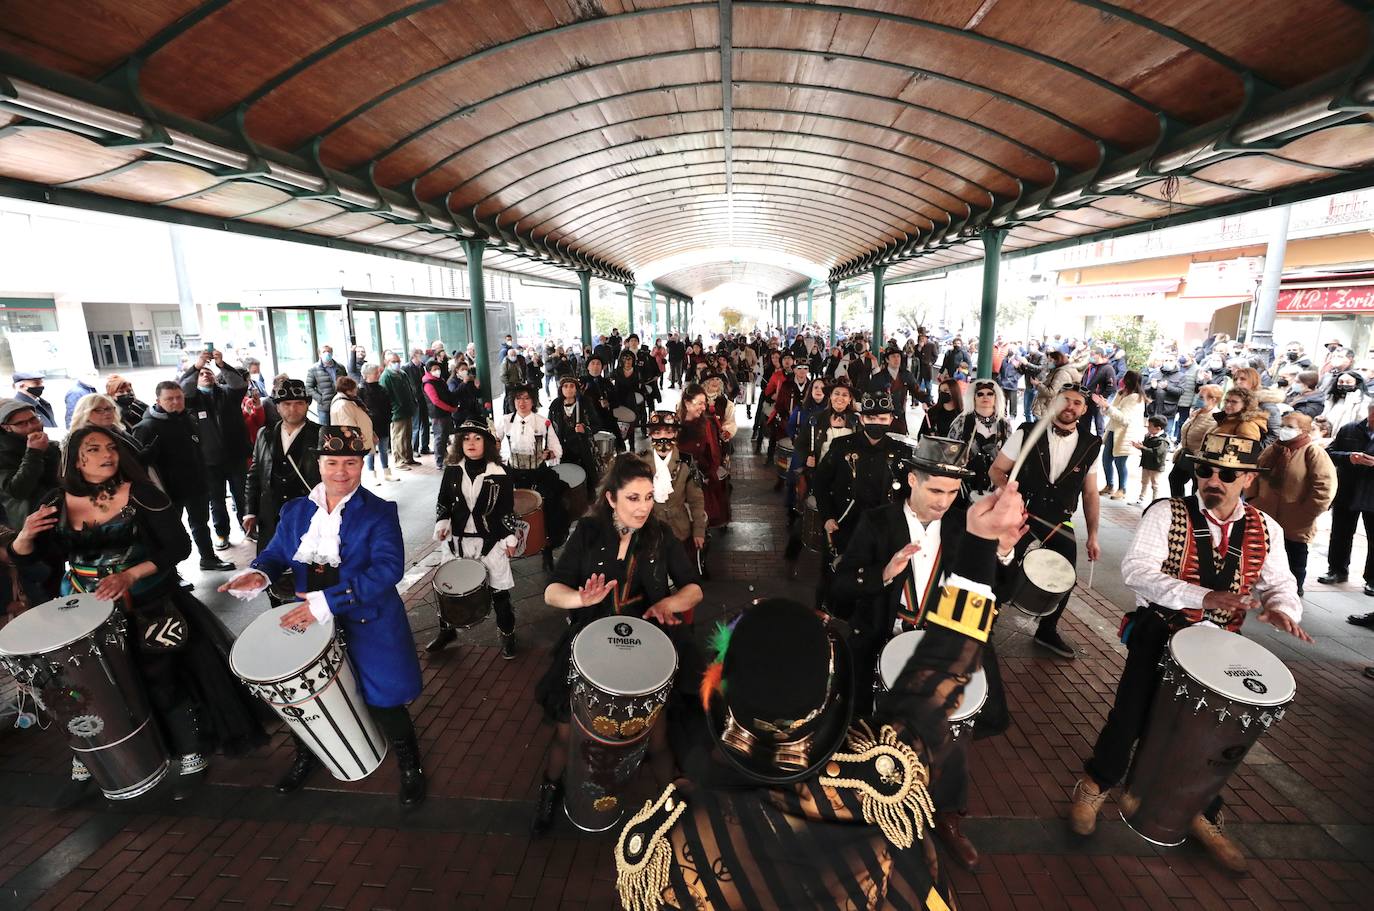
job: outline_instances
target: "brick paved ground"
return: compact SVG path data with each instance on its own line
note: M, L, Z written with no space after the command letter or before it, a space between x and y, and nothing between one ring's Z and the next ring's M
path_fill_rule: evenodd
M133 908L331 908L607 909L615 906L608 838L579 836L565 822L539 842L525 834L550 733L530 698L562 619L542 604L538 561L521 561L515 592L523 651L514 661L500 661L490 621L436 660L425 659L425 692L414 706L431 783L429 802L414 813L398 810L392 761L363 783L343 784L320 778L302 793L281 799L270 787L291 758L282 733L256 757L215 761L206 783L190 800L175 802L165 793L117 806L73 789L65 779L67 756L54 732L6 732L0 740L0 908L71 909ZM964 909L1273 909L1369 907L1374 886L1374 683L1359 676L1374 637L1342 623L1345 614L1364 605L1359 595L1309 585L1309 626L1323 641L1304 651L1265 633L1257 636L1287 659L1298 680L1299 700L1252 752L1226 792L1232 831L1255 860L1251 877L1233 881L1191 847L1156 849L1129 832L1109 805L1098 836L1086 843L1069 835L1062 821L1077 769L1106 713L1123 655L1113 636L1125 595L1115 569L1139 511L1108 505L1102 534L1107 555L1091 590L1081 586L1062 627L1081 649L1073 663L1032 653L1028 622L1011 612L1000 619L996 633L1014 718L1013 730L974 748L972 812L965 828L985 852L980 873L955 875ZM762 594L787 593L809 600L815 584L815 557L806 555L795 573L782 559L781 511L762 460L740 455L734 528L716 543L700 626ZM417 641L425 641L435 622L425 576L407 594Z

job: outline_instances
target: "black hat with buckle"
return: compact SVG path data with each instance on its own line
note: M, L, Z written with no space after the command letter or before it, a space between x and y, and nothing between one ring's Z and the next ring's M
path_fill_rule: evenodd
M469 419L457 426L454 431L454 435L460 442L467 433L478 433L485 437L489 445L495 446L499 444L487 422L478 420Z
M1262 448L1260 441L1245 437L1211 432L1204 437L1200 451L1191 457L1193 464L1203 464L1222 469L1232 469L1238 471L1268 471L1257 464Z
M963 440L925 435L919 439L889 432L889 437L903 444L909 451L901 460L901 465L908 471L914 471L929 475L961 479L973 478L976 473L966 467L969 456L969 446Z
M303 381L288 378L281 381L272 388L271 399L276 402L300 401L307 402L311 401L311 397L307 391Z
M320 428L317 445L312 451L321 458L330 456L339 457L346 456L362 458L370 449L359 427L348 425L327 425Z
M890 414L894 413L894 407L893 398L890 392L863 392L860 400L860 415Z
M647 427L651 434L656 430L670 429L676 433L680 430L681 424L677 414L670 410L656 410L647 417Z
M798 602L775 598L757 601L728 626L719 624L710 642L715 658L702 681L701 694L711 734L727 762L752 781L780 785L809 778L841 747L853 713L853 674L846 624Z

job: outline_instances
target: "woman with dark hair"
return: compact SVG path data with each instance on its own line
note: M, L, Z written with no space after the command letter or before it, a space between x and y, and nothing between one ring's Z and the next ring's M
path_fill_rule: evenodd
M779 384L773 384L774 377L783 374L782 353L776 349L769 349L762 364L759 376L759 400L758 413L755 417L752 435L755 453L761 453L767 423L775 401L776 392L771 396L767 390Z
M231 639L212 612L181 586L175 567L191 553L191 542L181 522L181 511L150 481L130 449L103 427L87 425L69 435L64 446L60 488L30 516L9 548L17 562L39 561L68 567L61 581L61 593L93 592L99 599L119 602L129 617L129 650L138 669L159 727L179 764L180 776L197 775L208 767L207 753L219 751L232 756L256 748L268 739L258 718L261 708L229 671L227 659ZM81 773L74 760L74 776Z
M515 585L510 564L517 542L514 514L514 487L500 460L500 446L484 421L469 421L457 427L447 458L436 505L435 540L441 543L452 537L454 556L479 561L485 566L487 584L492 590L493 605L504 659L515 657L514 616L510 593ZM446 623L441 611L438 636L425 647L428 652L438 652L456 638L456 630Z
M634 452L634 428L644 422L644 405L642 391L642 380L637 368L634 352L624 351L621 355L616 369L611 378L612 384L612 408L627 408L634 412L634 421L624 435L627 451ZM616 419L621 424L626 423Z
M569 736L571 688L569 674L573 639L590 622L611 615L643 616L663 626L679 652L674 697L667 703L670 720L691 704L703 665L679 615L693 609L703 598L697 570L670 529L654 516L654 467L633 454L619 454L611 464L593 509L574 527L543 596L550 607L569 611L569 626L555 648L550 666L536 687L536 697L556 731L539 794L533 829L536 835L548 829L561 796ZM658 778L672 780L665 724L658 724L650 736L650 761Z
M801 475L806 459L800 437L808 434L814 426L812 422L815 416L826 410L829 404L829 385L824 379L817 377L809 381L806 394L795 403L786 425L786 436L793 441L793 451L788 470L785 493L785 510L789 525L795 518L799 498L804 501L806 494L805 484ZM803 487L798 491L799 483Z
M709 527L717 528L729 525L730 511L728 474L719 471L725 465L725 453L720 420L707 406L706 392L701 385L693 383L684 388L677 411L681 427L678 438L678 448L695 461L704 478L705 505Z
M1132 443L1144 439L1145 423L1145 402L1139 373L1132 370L1124 373L1118 394L1110 401L1100 395L1092 395L1099 410L1108 418L1102 449L1102 461L1105 485L1100 492L1114 500L1124 499L1127 482L1127 462L1133 450Z
M962 411L963 394L960 382L953 378L945 378L938 385L938 402L927 409L925 424L921 435L931 435L941 437L948 437L954 420Z

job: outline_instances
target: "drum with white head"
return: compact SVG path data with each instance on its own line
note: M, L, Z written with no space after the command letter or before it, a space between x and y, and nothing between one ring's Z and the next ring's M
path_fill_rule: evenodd
M433 585L442 618L449 626L460 629L472 627L485 619L492 607L492 595L487 583L487 572L484 564L477 560L458 558L444 563L435 571Z
M564 495L564 502L569 518L574 519L581 516L586 510L589 504L589 495L587 485L587 473L580 465L569 462L562 462L552 467L568 489Z
M875 693L889 692L892 688L925 634L924 629L900 633L891 639L883 649L880 655L875 682ZM979 668L971 677L964 690L959 707L949 718L951 736L956 738L973 728L978 714L986 702L988 695L987 677L983 669Z
M516 517L516 532L517 542L514 557L518 558L540 555L547 542L546 528L542 496L535 490L517 488L514 492L514 510Z
M1032 617L1041 617L1053 613L1064 596L1073 589L1077 580L1076 571L1072 562L1062 555L1045 547L1039 547L1027 551L1019 564L1013 571L1011 595L1008 600L1018 609Z
M133 799L155 787L169 771L169 754L151 714L143 684L131 654L124 616L112 602L99 600L93 593L77 593L40 604L12 619L0 632L0 665L33 690L56 721L74 754L86 765L93 779L109 800Z
M1146 730L1137 748L1124 789L1139 802L1131 814L1122 816L1139 835L1156 844L1175 845L1184 841L1194 818L1208 807L1264 731L1282 719L1297 690L1294 677L1281 660L1258 643L1218 627L1199 624L1173 634L1163 660Z
M332 618L310 624L301 631L281 627L280 619L294 607L282 606L261 613L235 641L230 658L231 668L255 695L267 702L338 780L351 781L365 778L381 764L389 747L363 701L356 677Z
M572 681L570 750L564 804L566 814L573 824L586 831L605 831L618 823L623 811L621 796L647 751L650 730L657 721L669 695L677 668L677 655L670 638L649 620L626 615L606 617L589 623L573 639L570 675Z

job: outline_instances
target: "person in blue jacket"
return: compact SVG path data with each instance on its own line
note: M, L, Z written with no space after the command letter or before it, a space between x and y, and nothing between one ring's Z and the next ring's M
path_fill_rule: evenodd
M346 642L364 699L383 733L391 740L401 771L400 801L406 807L423 802L426 789L415 729L406 705L421 693L421 672L403 601L396 589L405 569L404 543L396 505L360 487L366 444L358 427L329 425L320 429L317 450L321 481L308 495L284 504L273 539L245 571L220 588L240 596L256 594L291 568L302 603L282 616L281 626L299 629L332 616ZM276 788L283 794L299 789L320 762L298 738L296 760Z

